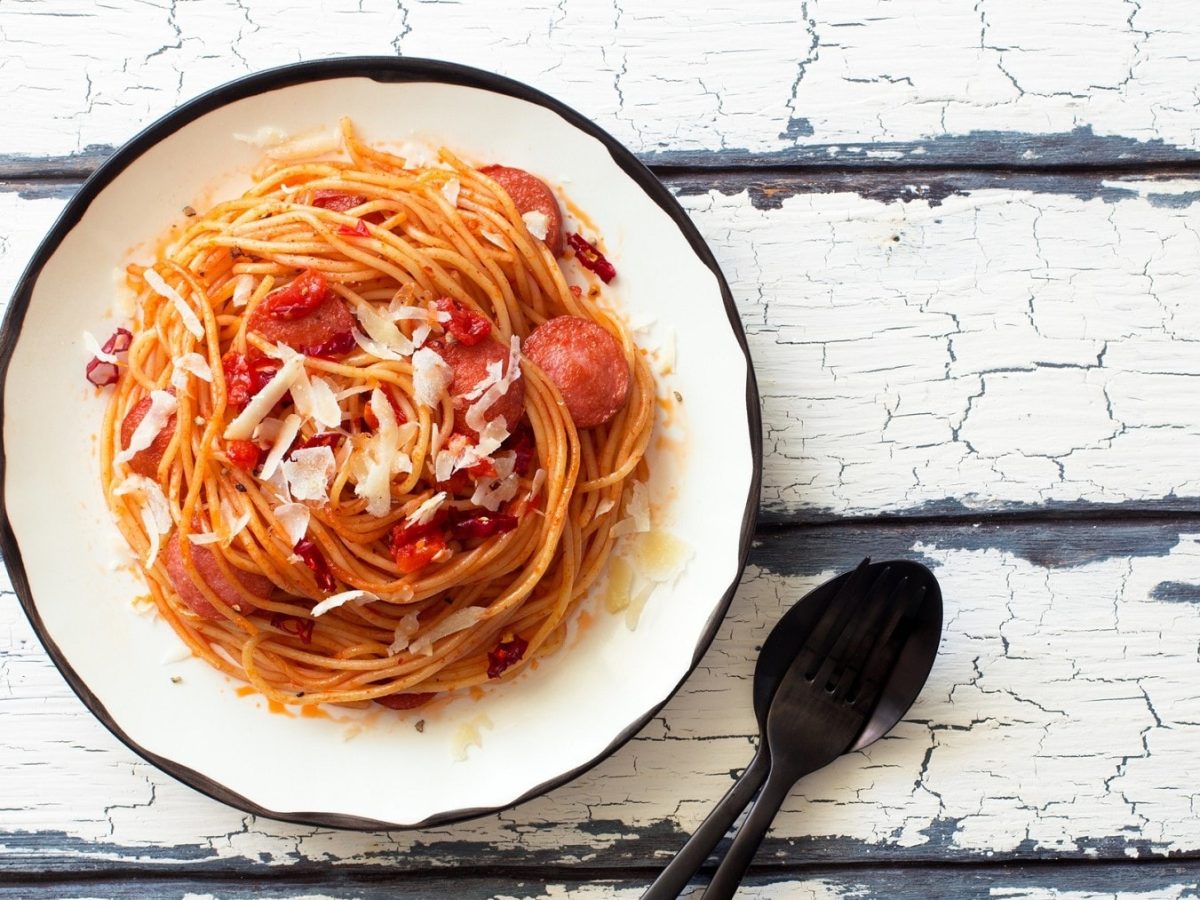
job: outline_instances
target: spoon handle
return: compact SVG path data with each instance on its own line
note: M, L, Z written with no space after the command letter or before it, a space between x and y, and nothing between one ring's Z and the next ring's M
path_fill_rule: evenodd
M798 779L795 773L778 766L772 766L766 782L747 818L737 832L727 853L719 865L709 886L703 896L703 900L730 900L736 891L782 803Z
M678 897L740 814L749 803L765 779L769 768L769 759L763 740L755 755L742 774L699 826L677 854L659 875L643 896L641 900L673 900Z

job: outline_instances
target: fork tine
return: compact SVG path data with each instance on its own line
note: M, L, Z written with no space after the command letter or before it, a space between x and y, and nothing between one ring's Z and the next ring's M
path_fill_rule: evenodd
M928 588L922 584L916 591L910 591L893 609L891 618L872 650L867 664L855 680L847 695L848 701L858 706L873 705L882 689L884 677L892 667L909 633L914 625Z
M827 655L833 640L843 629L847 620L851 618L856 610L858 603L846 603L844 599L848 596L858 599L861 595L860 587L868 576L870 565L870 557L864 559L843 583L836 594L829 602L804 643L801 654L809 659L806 674L811 674L815 660L823 659Z
M816 670L812 677L819 686L834 688L846 668L862 659L868 637L873 633L876 620L897 588L886 589L891 567L885 567L876 578L869 589L853 607L849 616L824 657L814 666ZM836 680L834 674L839 673Z

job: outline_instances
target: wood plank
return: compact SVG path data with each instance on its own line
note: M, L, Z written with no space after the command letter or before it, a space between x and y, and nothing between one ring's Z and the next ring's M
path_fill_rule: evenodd
M523 878L506 872L481 874L460 869L452 873L396 874L395 867L332 873L327 866L304 877L291 872L266 878L241 875L194 874L185 870L154 878L138 871L81 882L72 880L41 880L0 886L0 897L33 900L96 897L116 898L171 897L218 897L222 900L269 900L302 896L316 900L384 900L452 896L458 900L492 900L521 897L530 900L636 900L651 880L650 873L591 877L577 869L531 871ZM750 873L737 895L742 900L767 900L784 897L794 900L832 900L845 897L905 900L945 897L960 900L990 900L995 897L1042 898L1053 900L1112 897L1164 900L1195 896L1200 869L1192 862L1151 865L1119 864L1024 866L877 867L861 870L818 868L800 875ZM705 882L698 879L682 896L691 900L699 900Z
M1061 2L883 3L873 0L781 6L771 0L709 4L703 17L679 0L638 8L635 4L511 2L505 5L502 30L473 6L429 0L329 0L302 17L278 17L239 0L200 3L64 0L49 4L16 0L0 8L6 54L0 84L12 120L22 124L7 135L3 167L13 173L35 169L48 158L78 171L169 109L239 74L295 61L346 54L430 56L493 69L548 91L590 116L647 159L678 164L799 163L818 165L1114 163L1199 159L1195 87L1200 66L1200 26L1187 4L1114 0Z
M0 799L0 872L99 873L114 866L165 870L181 863L208 871L257 871L263 866L388 866L586 866L592 869L654 868L678 848L750 757L754 728L749 699L753 660L769 626L806 590L865 556L919 558L935 568L946 597L946 634L930 682L912 711L887 739L808 778L790 797L763 849L763 865L839 865L862 860L895 862L1200 858L1200 795L1188 774L1200 766L1200 583L1200 530L1194 521L1165 519L1132 523L1077 522L1024 526L822 526L761 532L741 589L715 642L683 689L633 741L577 781L511 810L471 822L413 833L358 834L258 820L202 797L132 756L86 713L48 662L10 594L0 595Z
M1191 462L1200 451L1196 342L1200 333L1193 278L1200 262L1200 182L1181 171L1160 177L960 172L934 174L682 174L668 179L717 255L745 322L762 393L766 455L762 501L769 521L813 521L883 515L963 516L1034 509L1092 514L1098 510L1199 511L1200 485ZM23 264L73 188L71 182L14 184L0 194L0 297L7 296Z

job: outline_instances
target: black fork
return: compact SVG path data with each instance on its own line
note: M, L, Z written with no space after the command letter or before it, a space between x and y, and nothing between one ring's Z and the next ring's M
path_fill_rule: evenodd
M847 751L863 727L879 696L903 640L899 624L919 607L926 588L885 567L868 589L841 603L831 603L781 681L769 708L765 734L771 761L768 777L744 824L740 828L704 896L705 900L731 899L788 792L800 778L823 767Z

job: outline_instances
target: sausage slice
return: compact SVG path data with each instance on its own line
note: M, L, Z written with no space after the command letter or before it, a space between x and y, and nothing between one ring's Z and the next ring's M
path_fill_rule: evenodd
M544 241L555 257L563 253L563 218L561 209L551 189L542 181L524 170L517 168L494 165L481 169L482 173L498 183L509 195L519 212L523 214L534 211L543 213L547 220L547 229Z
M189 575L182 556L180 544L180 534L177 529L166 544L164 559L170 581L182 601L196 614L206 619L222 619L222 615L205 596ZM252 613L256 607L247 603L234 585L221 570L211 549L194 544L191 548L191 557L197 573L207 586L225 603L245 615ZM245 590L254 596L267 598L273 590L273 583L264 576L234 569L235 576Z
M630 385L630 373L622 347L608 331L590 320L574 316L560 316L548 320L533 331L524 342L523 349L525 356L538 365L558 388L577 428L582 429L598 426L610 421L627 402Z

